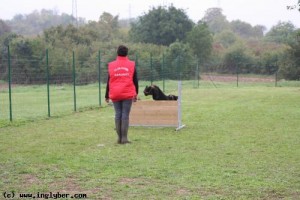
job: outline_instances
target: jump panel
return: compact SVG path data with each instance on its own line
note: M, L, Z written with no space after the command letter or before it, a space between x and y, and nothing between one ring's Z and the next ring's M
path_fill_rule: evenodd
M159 126L163 127L164 126L177 127L178 125L178 102L176 101L138 101L133 103L130 114L130 126Z

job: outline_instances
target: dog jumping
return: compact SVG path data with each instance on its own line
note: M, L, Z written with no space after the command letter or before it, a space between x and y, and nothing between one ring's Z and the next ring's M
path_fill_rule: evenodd
M178 98L178 96L170 94L171 95L165 95L161 89L157 86L156 85L152 85L150 86L146 86L144 90L144 94L145 96L152 95L153 100L177 100Z

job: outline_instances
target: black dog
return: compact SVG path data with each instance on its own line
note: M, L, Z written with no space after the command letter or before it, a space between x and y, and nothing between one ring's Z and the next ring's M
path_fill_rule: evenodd
M177 100L178 98L178 96L174 95L168 95L168 96L163 93L158 86L154 85L150 85L152 86L146 86L144 90L144 92L145 96L152 95L153 100Z

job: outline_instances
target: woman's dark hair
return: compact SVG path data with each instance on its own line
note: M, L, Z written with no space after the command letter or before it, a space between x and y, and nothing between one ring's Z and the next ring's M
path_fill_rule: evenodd
M120 56L124 57L128 55L128 48L125 46L124 45L120 45L118 48L117 52L118 56Z

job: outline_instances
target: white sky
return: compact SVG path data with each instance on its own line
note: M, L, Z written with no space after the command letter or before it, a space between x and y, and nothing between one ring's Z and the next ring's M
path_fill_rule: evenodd
M108 12L115 16L115 15L119 15L119 19L140 16L148 12L151 7L156 7L160 5L168 5L173 4L176 8L180 8L184 9L187 15L195 22L201 19L208 8L220 6L223 10L223 13L227 18L230 21L239 19L252 25L264 25L269 29L280 21L290 21L298 28L300 28L300 13L298 10L299 6L297 4L298 0L77 0L77 16L85 18L87 20L98 20L99 16L104 12ZM28 14L35 10L47 9L56 10L60 13L72 14L72 4L73 0L0 0L0 19L8 20L13 18L17 14ZM296 6L296 9L288 10L286 6Z

